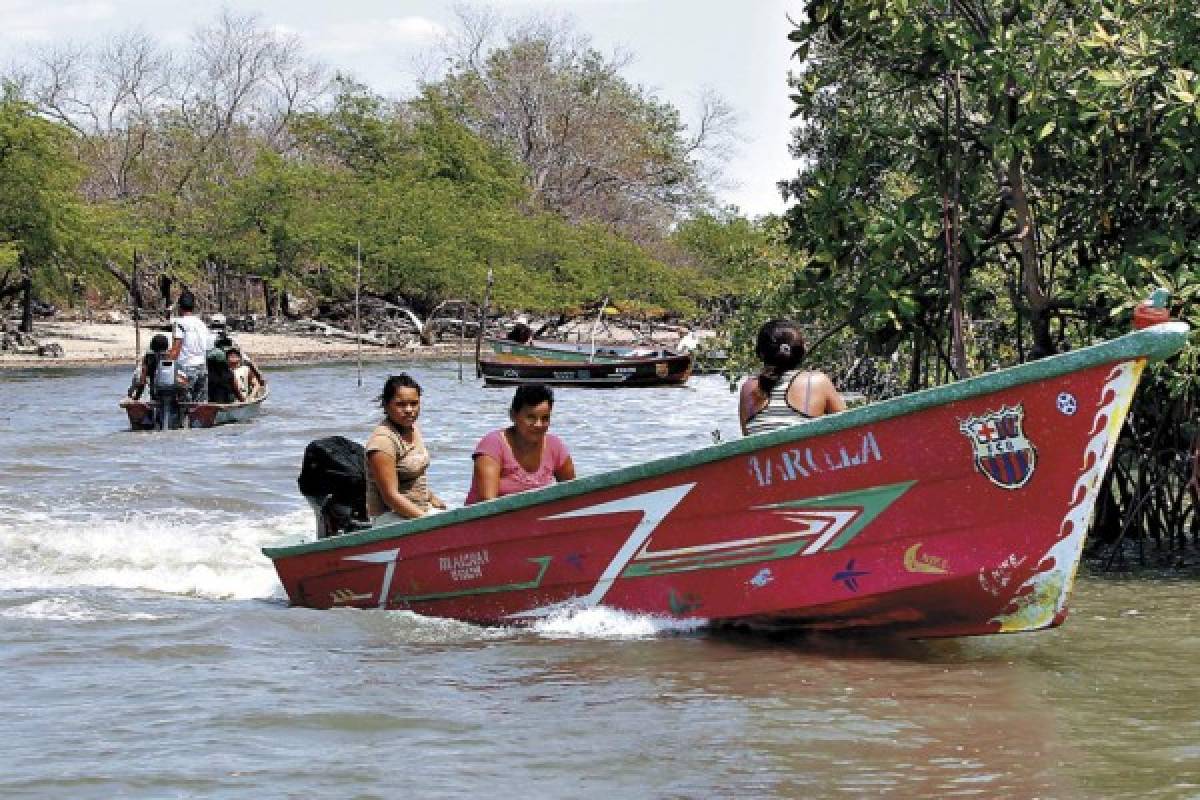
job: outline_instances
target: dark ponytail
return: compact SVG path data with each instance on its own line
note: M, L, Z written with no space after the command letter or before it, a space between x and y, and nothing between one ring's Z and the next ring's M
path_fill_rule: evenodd
M795 368L803 361L805 354L805 347L802 335L797 325L790 320L776 319L765 323L758 332L755 351L765 366L758 376L759 390L765 395L769 395L777 385L784 373Z

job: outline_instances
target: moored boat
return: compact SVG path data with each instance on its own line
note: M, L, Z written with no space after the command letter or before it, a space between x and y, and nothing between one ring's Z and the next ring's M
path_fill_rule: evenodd
M487 386L519 385L535 383L562 386L608 388L683 385L691 375L692 357L688 354L671 353L644 357L598 358L594 361L550 359L516 353L496 353L479 357L479 367Z
M916 638L1038 630L1062 623L1092 510L1145 361L1168 357L1184 346L1189 328L1181 323L1166 323L1083 349L777 430L400 524L264 551L272 560L293 605L402 609L485 624L514 624L563 611L602 605L635 613L704 618L718 623L813 630L859 629Z
M559 342L535 340L526 343L512 341L507 339L489 338L487 341L493 353L524 356L545 360L577 363L582 362L597 362L606 363L612 361L679 356L683 353L665 348L640 345L633 346L601 345L594 347L580 343Z

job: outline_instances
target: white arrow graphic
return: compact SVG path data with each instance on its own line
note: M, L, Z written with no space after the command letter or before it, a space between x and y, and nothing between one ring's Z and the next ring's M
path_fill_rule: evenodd
M356 561L368 563L387 563L380 593L380 600L378 608L383 609L386 605L395 569L395 564L399 557L399 548L360 555L343 557L343 560Z
M646 542L659 524L670 513L695 485L695 482L649 492L543 518L547 520L553 520L593 516L639 510L643 515L629 537L615 555L603 572L592 590L586 595L569 601L514 614L509 617L541 617L565 608L588 608L599 604L616 579Z

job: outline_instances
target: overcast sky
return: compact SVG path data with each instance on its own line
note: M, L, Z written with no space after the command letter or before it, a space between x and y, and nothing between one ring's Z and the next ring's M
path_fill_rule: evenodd
M491 0L458 2L465 7L488 6L509 17L552 14L567 18L605 54L619 50L634 56L624 75L679 108L685 120L694 119L700 92L712 88L736 109L739 121L737 150L725 166L727 186L718 189L719 200L752 215L784 210L774 183L793 174L795 166L787 152L791 120L786 79L790 61L788 13L798 18L802 3L793 0ZM256 13L265 24L302 36L310 54L334 68L350 72L377 91L395 97L409 96L439 37L454 23L454 3L435 0L263 0L168 2L161 0L0 0L0 58L9 63L31 45L89 39L137 27L170 46L184 46L191 29L210 21L225 7L239 14Z

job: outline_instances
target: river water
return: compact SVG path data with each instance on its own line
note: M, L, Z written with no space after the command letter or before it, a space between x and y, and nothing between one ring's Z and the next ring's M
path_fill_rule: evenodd
M294 486L304 444L334 433L362 440L379 414L373 398L394 366L374 364L359 389L353 365L325 365L272 369L270 404L254 423L203 431L130 434L116 403L130 379L126 368L0 373L0 798L525 797L827 797L1200 798L1200 637L1193 582L1082 577L1065 627L1037 634L919 643L749 637L599 610L545 622L533 630L487 629L400 612L289 609L263 547L310 537L311 516ZM701 376L684 389L559 392L553 427L570 444L580 475L687 450L735 434L734 401L721 378ZM460 503L468 486L469 452L481 434L504 423L509 392L460 381L455 363L411 366L426 391L422 426L434 457L430 482L449 502Z

